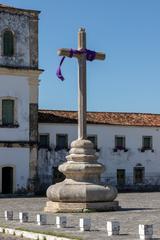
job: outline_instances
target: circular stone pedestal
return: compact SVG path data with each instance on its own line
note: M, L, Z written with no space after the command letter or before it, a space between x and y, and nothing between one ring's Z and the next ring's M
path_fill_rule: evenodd
M109 211L118 209L118 202L113 200L117 197L117 191L115 187L111 186L104 186L100 184L100 175L104 170L104 166L97 162L97 157L93 148L93 144L89 140L79 139L71 143L71 147L70 154L66 157L68 161L59 166L59 170L66 176L66 179L62 182L50 186L47 190L47 196L49 200L46 205L44 210L47 212L73 212L96 211Z

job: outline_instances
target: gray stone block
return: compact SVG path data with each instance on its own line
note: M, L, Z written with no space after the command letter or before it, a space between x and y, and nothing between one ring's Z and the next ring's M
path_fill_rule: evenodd
M20 211L19 216L20 223L28 222L28 213L26 212L21 212Z
M13 211L9 211L5 210L4 213L5 219L6 221L11 220L13 220Z

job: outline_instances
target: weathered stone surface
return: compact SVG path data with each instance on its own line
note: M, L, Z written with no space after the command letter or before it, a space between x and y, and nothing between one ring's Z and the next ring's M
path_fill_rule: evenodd
M29 45L30 43L30 65L33 67L38 68L38 17L37 17L33 19L30 18L29 25L30 38L29 41L30 39Z
M13 220L13 211L9 211L5 210L4 214L5 218L6 221L11 220Z
M77 182L69 179L65 179L63 182L50 186L47 191L47 196L50 201L59 202L57 201L66 202L109 202L114 200L117 195L117 191L115 187L110 186L104 187L105 186L84 182Z
M117 235L119 235L120 229L120 223L117 221L107 221L107 228L108 236Z
M36 218L37 216L37 224L40 225L46 225L47 223L47 218L46 214L37 214Z
M87 218L80 218L79 224L80 228L80 231L90 231L91 227L91 220Z
M28 213L26 212L21 212L20 211L19 216L20 223L28 222Z
M30 152L29 171L30 175L28 181L28 191L34 193L38 191L38 168L37 170L38 162L38 148L37 144L38 140L38 104L36 103L30 103L29 108L29 117L30 125L29 123L30 128L29 131L29 135L30 141L31 141L35 142L35 146L30 146Z
M37 142L38 138L38 104L36 103L30 103L29 108L29 112L30 128L30 141Z
M57 228L65 228L67 225L67 220L66 216L56 216L56 224Z
M69 202L58 202L48 201L44 210L47 212L60 212L58 213L65 212L67 213L72 212L84 212L93 211L94 213L95 209L97 211L114 211L118 209L119 207L118 201L106 202L90 202L86 203L86 202L81 203Z
M81 140L83 139L78 139L74 141L71 143L71 149L77 148L80 149L78 148L88 149L92 150L93 148L93 143L90 141L86 139Z
M75 148L69 152L74 152L74 159L78 158L78 161L70 160L70 154L67 158L67 162L59 166L59 170L66 176L66 179L62 182L50 186L47 190L47 196L50 201L45 207L45 211L62 212L78 212L78 211L82 212L86 209L99 211L103 211L114 210L118 209L118 202L110 203L117 197L117 191L115 187L109 186L105 187L100 184L100 175L104 168L102 164L100 164L96 161L97 157L93 153L93 144L89 140L79 139L71 144ZM88 154L75 154L75 149L80 149L87 150ZM109 204L106 203L109 202Z
M153 233L153 225L149 224L148 226L148 224L144 225L145 224L139 224L139 233L140 239L144 240L148 240L152 239Z
M78 153L74 154L73 153L67 156L66 157L68 161L83 162L95 161L97 160L97 156L96 155L92 155L92 153L87 150L86 152L88 153L80 153L82 154ZM85 148L83 151L85 152Z
M88 204L92 203L96 204L91 208L89 204L87 208L94 210L100 210L96 203L102 202L103 211L104 207L103 202L108 202L112 201L116 198L117 194L116 190L114 188L110 187L105 188L104 186L100 185L100 175L104 170L103 164L96 162L97 158L92 142L87 139L86 114L87 106L86 83L86 63L87 57L85 50L86 50L86 33L84 28L80 28L78 35L78 50L82 54L75 54L74 57L76 57L78 61L78 139L71 143L71 148L69 156L66 157L67 162L59 166L59 170L66 176L66 179L62 182L58 184L50 186L47 191L47 196L49 200L54 202L58 202L58 208L53 204L52 208L46 207L44 211L65 211L65 208L61 207L60 203L79 203L83 205L80 209L73 205L70 209L71 212L76 210L83 211L86 203ZM70 50L60 49L59 51L59 55L64 56L70 56ZM105 54L99 52L99 58L96 53L93 58L94 59L105 60Z
M98 183L99 181L99 177L102 170L102 166L100 164L96 163L90 163L84 162L86 163L81 162L78 164L74 162L67 162L59 166L59 170L66 176L66 178L75 180L76 181L86 181Z
M38 68L38 40L37 42L38 34L38 12L33 14L33 13L21 10L21 13L16 10L10 9L8 12L8 9L2 8L0 12L0 52L3 53L2 46L3 48L3 32L7 29L8 31L8 29L12 31L14 35L14 55L12 56L3 56L3 54L0 58L0 65L2 66L23 67L34 68Z

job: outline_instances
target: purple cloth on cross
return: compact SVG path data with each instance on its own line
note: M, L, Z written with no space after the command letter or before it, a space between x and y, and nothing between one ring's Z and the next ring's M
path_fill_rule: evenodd
M86 60L91 61L93 61L95 59L96 53L97 52L86 49L78 50L70 49L70 53L69 57L72 58L73 56L73 54L85 54L86 56ZM62 80L63 82L64 78L61 71L61 67L63 62L65 58L66 57L62 57L61 61L60 62L59 66L56 72L57 77L61 80Z
M61 66L65 58L66 57L62 57L62 58L60 62L59 66L56 72L57 77L61 80L64 81L64 78L61 71Z

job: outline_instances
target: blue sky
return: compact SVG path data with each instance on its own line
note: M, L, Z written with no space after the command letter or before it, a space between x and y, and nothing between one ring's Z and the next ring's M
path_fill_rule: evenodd
M0 2L21 8L41 10L39 25L39 67L46 71L40 76L41 81L40 86L39 108L54 109L77 110L77 64L75 59L66 59L62 67L65 78L64 83L57 79L55 73L61 58L57 54L57 49L62 47L73 48L77 48L77 32L80 27L85 27L87 32L87 48L92 50L105 52L107 56L106 61L95 61L87 63L87 91L88 111L135 112L143 112L160 113L160 13L160 0L60 0L6 0Z

